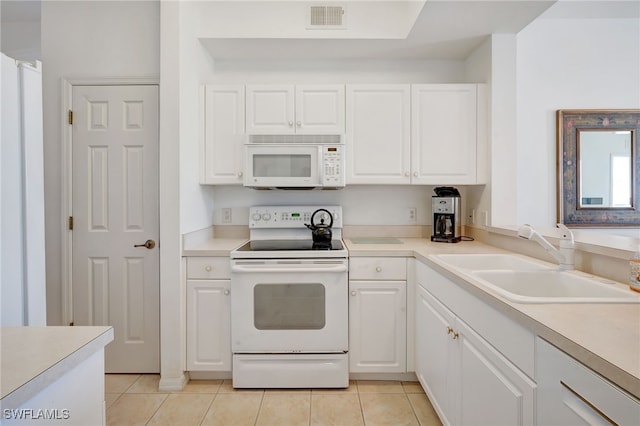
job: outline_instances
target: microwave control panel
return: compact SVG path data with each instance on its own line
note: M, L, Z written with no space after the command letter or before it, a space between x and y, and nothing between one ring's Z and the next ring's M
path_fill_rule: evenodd
M344 186L344 175L343 146L326 146L322 146L322 159L323 169L322 173L323 179L322 184L326 186Z

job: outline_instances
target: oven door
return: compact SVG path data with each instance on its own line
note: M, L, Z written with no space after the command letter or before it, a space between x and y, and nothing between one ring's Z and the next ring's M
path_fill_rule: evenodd
M347 259L241 259L232 261L231 274L232 286L231 295L232 317L232 349L234 353L327 353L346 352L348 348L348 292Z
M317 145L246 145L246 152L244 178L244 186L259 188L300 187L316 187L321 184L320 153L321 146Z

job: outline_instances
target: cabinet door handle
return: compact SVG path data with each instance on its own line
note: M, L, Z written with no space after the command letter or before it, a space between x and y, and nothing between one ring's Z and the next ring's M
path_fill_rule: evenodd
M456 333L455 330L453 334L453 338L454 340L458 339L459 335L457 331Z
M560 383L561 385L577 398L593 410L605 420L613 425L618 425L618 424L598 408L572 388L561 380Z
M205 271L210 272L212 271L212 266L208 265L205 267Z
M293 121L289 121L288 123L289 127L293 127Z
M383 269L379 266L375 268L376 272L381 272L382 270Z
M351 291L351 295L354 296L358 295L357 294L357 292L355 291Z
M230 294L230 290L224 290L224 295L229 295Z
M409 177L410 175L410 173L409 172L405 172L404 176L405 174L405 177Z
M297 127L301 127L301 121L297 121L296 123Z
M418 172L414 172L413 175L414 177L418 177Z
M242 172L238 172L238 177L242 177L243 176L243 172L241 171Z

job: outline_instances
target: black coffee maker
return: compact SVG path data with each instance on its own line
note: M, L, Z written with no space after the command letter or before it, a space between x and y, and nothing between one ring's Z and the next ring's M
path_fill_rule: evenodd
M433 191L437 194L432 197L433 225L433 229L431 241L440 242L455 243L461 241L460 208L460 195L457 189L453 187L436 187Z

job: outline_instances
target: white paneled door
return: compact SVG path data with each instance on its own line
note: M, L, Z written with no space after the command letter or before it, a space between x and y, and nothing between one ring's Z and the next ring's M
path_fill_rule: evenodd
M74 86L72 91L73 119L72 142L72 208L73 220L72 241L73 320L75 325L110 325L114 327L115 340L106 347L106 372L128 373L159 372L159 252L157 244L159 233L158 167L158 87L154 85L107 86Z

